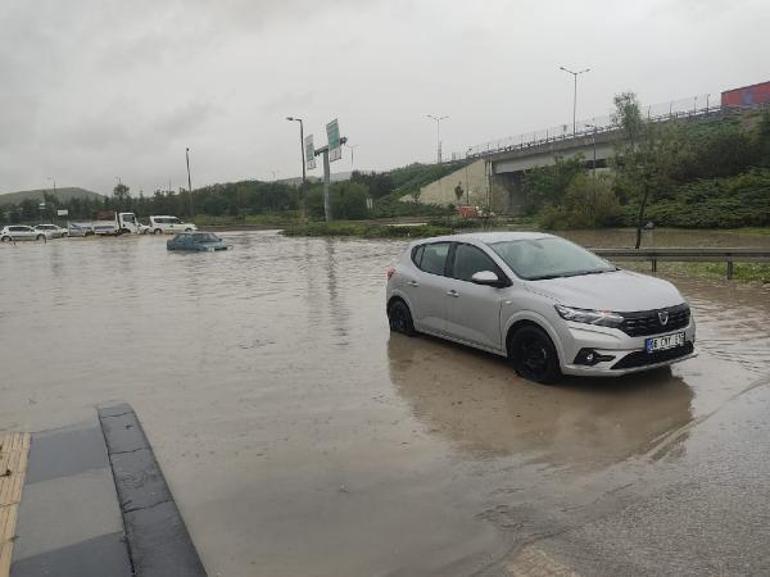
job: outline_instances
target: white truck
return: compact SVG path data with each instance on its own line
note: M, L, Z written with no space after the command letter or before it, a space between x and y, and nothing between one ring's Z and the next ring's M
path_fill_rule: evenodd
M103 235L117 236L123 234L146 234L151 228L140 223L133 212L101 212L96 214L98 220L83 222L69 222L68 229L69 236L80 236Z

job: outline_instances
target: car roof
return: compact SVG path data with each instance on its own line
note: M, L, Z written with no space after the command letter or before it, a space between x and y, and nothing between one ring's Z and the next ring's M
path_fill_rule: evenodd
M421 239L413 244L420 244L430 242L438 242L442 241L461 242L465 241L476 242L487 244L493 244L499 242L523 240L530 240L548 238L556 238L555 235L539 232L502 231L500 232L478 232L457 234Z

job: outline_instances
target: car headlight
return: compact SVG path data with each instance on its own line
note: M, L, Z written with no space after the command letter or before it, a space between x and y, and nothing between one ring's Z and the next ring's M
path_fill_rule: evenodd
M557 312L563 319L570 321L615 328L619 327L624 320L622 316L617 313L610 311L604 311L576 308L558 304L554 305Z

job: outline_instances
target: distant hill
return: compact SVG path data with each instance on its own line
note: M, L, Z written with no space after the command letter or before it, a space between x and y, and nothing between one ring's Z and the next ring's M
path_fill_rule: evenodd
M36 190L20 191L0 194L0 206L7 204L17 204L29 199L36 201L42 201L44 197L44 193L52 193L51 189L40 189ZM103 199L104 195L78 187L57 188L56 195L59 201L66 202L74 198L99 199Z

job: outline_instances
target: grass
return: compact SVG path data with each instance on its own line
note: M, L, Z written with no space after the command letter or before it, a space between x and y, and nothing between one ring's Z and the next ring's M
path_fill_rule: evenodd
M665 276L685 276L716 280L721 279L726 279L726 262L658 262L658 274ZM770 283L770 264L758 263L734 263L733 280L740 282L756 282L764 284ZM649 274L651 268L650 262L630 261L625 262L617 261L625 268Z
M290 226L300 221L297 212L287 211L285 212L235 216L224 215L220 216L214 216L202 214L196 215L192 221L201 228L210 227L222 227L235 228L241 226L250 228L263 227L281 228L285 226Z
M330 223L322 222L313 222L302 224L294 224L285 228L282 233L287 236L342 237L383 238L419 238L449 234L455 231L449 227L426 224L417 226L388 226L380 224L355 221L335 221Z

